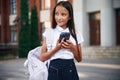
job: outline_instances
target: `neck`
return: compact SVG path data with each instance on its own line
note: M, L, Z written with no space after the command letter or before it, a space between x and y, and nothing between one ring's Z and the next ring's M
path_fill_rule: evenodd
M61 26L62 29L66 29L68 27L65 26Z

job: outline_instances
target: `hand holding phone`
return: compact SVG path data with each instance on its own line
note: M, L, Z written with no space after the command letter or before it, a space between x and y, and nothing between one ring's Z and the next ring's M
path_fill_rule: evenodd
M68 41L70 37L70 33L68 32L63 32L60 34L59 41L60 43L63 38L64 38L65 43L67 39Z

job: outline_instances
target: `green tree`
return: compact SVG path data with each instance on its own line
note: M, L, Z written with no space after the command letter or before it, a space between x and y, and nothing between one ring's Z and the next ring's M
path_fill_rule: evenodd
M31 26L30 31L30 48L32 49L38 46L40 46L40 42L38 32L38 19L37 14L38 16L36 6L33 6L31 12L31 24L30 28Z
M19 51L19 55L20 59L22 57L27 57L27 55L30 49L30 32L29 34L30 30L29 24L28 21L29 23L28 10L28 0L21 0L20 3L21 1L20 6L20 13L21 19L20 17L21 21L21 27L19 35L19 49L18 47Z

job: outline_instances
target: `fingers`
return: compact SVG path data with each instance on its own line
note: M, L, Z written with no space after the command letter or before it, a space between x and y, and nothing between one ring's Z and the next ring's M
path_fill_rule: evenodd
M62 44L62 48L70 49L68 48L70 48L70 44L69 43L71 42L68 41L64 42L63 40Z
M70 40L66 40L66 41L65 43L64 39L63 37L61 41L58 40L57 42L60 46L61 44L61 48L70 49L72 42Z
M62 38L61 43L65 42L64 41L64 38Z

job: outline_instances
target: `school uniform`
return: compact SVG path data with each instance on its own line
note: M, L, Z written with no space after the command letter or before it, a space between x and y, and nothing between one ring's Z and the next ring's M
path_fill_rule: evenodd
M48 71L49 75L48 73L48 80L79 80L79 79L76 68L74 61L74 56L70 49L63 49L65 48L61 49L58 51L51 57ZM59 26L57 25L55 29L49 28L51 29L47 29L44 33L43 36L47 38L46 39L47 49L50 50L54 49L56 45L57 41L58 40L61 33L64 32L69 32L69 29L68 28L64 29L63 29ZM77 32L76 32L78 43L79 44L83 42L83 38L81 34ZM71 42L75 45L76 45L75 39L71 36L73 35L70 35L70 38L69 38ZM51 43L52 41L52 45Z

